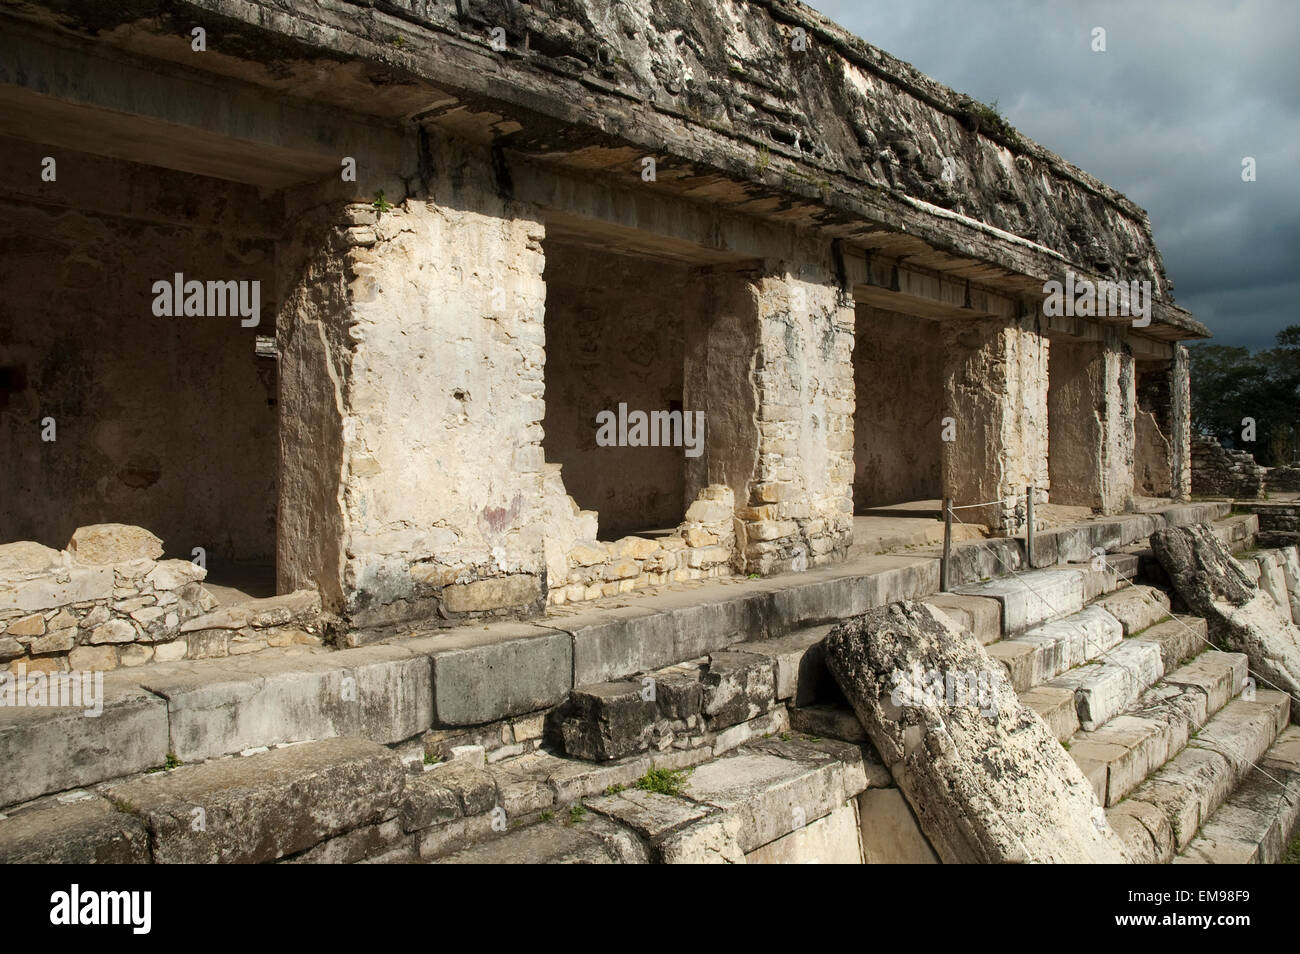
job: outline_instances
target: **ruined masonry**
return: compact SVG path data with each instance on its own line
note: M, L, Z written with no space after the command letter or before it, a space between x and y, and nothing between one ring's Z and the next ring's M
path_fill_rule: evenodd
M179 0L0 0L0 432L0 655L11 693L102 677L99 715L45 703L0 705L0 857L9 860L602 860L606 861L993 860L1012 836L990 821L976 848L937 835L928 821L966 811L928 803L927 771L878 754L870 699L840 685L822 650L831 626L887 607L912 619L934 600L926 632L1017 690L1070 675L1000 639L1083 611L1104 593L1084 565L1102 550L1149 584L1169 587L1146 541L1158 529L1204 524L1240 549L1259 528L1216 504L1192 503L1187 341L1209 332L1175 303L1146 214L1122 195L1013 130L1000 116L788 0L454 0ZM1007 717L1035 752L1055 730L1100 731L1139 697L1060 684ZM1148 283L1149 315L1046 308L1048 283ZM1010 571L1068 576L1066 612L1018 619ZM949 582L990 592L937 594L937 500L966 506ZM1021 845L1025 859L1114 858L1131 831L1102 827L1077 851L1046 852L1050 825ZM188 839L175 819L202 792L212 835ZM1042 515L1032 559L1024 543L1028 487ZM1093 797L1077 775L1059 776L1069 806ZM1214 677L1237 692L1237 657ZM1174 824L1184 854L1197 828ZM930 768L963 772L949 753ZM1161 656L1166 681L1183 657Z

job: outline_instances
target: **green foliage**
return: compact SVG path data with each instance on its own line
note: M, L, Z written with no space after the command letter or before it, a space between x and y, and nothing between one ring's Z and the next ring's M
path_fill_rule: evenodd
M1292 325L1278 333L1276 347L1253 353L1246 348L1207 344L1189 346L1191 359L1192 423L1196 431L1215 437L1226 446L1247 450L1254 455L1258 463L1268 466L1289 463L1300 457L1300 325ZM1242 420L1246 417L1255 418L1257 430L1255 443L1241 442Z
M373 208L380 214L390 211L395 207L386 199L384 190L377 191L375 200L372 204Z
M674 796L680 794L683 784L690 771L676 771L664 769L651 769L635 783L637 788L645 791Z
M585 816L587 811L581 804L573 804L569 810L569 818L570 824L577 824L581 822Z

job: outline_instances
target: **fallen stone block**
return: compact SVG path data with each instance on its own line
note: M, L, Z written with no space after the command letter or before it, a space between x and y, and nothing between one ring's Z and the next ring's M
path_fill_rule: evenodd
M647 697L640 683L631 681L603 683L579 687L571 692L569 701L559 718L559 730L565 753L571 757L594 761L609 761L647 750L658 714L656 703Z
M1280 557L1281 563L1289 605L1293 622L1300 624L1300 553L1295 546L1286 546L1277 551Z
M1248 578L1241 564L1232 557L1210 529L1202 525L1161 530L1151 536L1152 547L1167 572L1177 593L1194 612L1207 620L1209 634L1216 644L1230 650L1245 653L1262 684L1272 686L1294 697L1300 697L1300 630L1290 618L1290 610L1279 605Z
M203 763L104 787L103 794L122 810L138 815L147 827L155 863L243 863L271 861L301 852L344 832L383 821L395 810L406 777L400 758L384 746L362 739L342 738L285 747L258 754Z
M826 662L915 812L928 839L944 862L1042 861L1125 861L1122 842L1105 822L1104 814L1085 777L1041 719L1020 703L1008 681L974 638L953 628L921 603L897 603L845 621L834 629L825 642ZM946 703L941 706L894 700L895 674L915 671L961 674L992 690L996 706Z

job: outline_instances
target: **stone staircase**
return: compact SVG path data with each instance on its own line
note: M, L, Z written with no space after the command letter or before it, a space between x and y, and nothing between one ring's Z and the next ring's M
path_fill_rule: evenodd
M1264 779L1252 763L1290 787L1300 779L1300 739L1287 726L1288 700L1261 689L1242 699L1243 658L1206 648L1203 621L1174 615L1159 588L1129 585L1148 563L1139 546L1122 539L1104 571L1085 563L1038 569L924 596L930 570L914 559L883 558L875 575L807 574L804 580L730 586L727 601L670 600L663 610L586 611L563 625L500 624L479 634L427 637L315 656L165 667L128 679L111 673L100 718L58 710L11 710L0 730L0 749L44 760L6 783L9 807L0 811L0 861L587 862L875 862L936 860L911 810L821 661L829 607L921 597L979 638L1021 695L1067 746L1135 855L1150 860L1274 860L1295 830L1295 789ZM500 666L528 677L493 683L466 697L464 687ZM1227 539L1249 540L1249 521L1230 516L1217 522ZM553 695L551 670L560 678L595 677ZM761 629L748 625L760 603L768 609ZM550 664L557 646L569 647L564 666ZM636 639L644 630L671 648Z

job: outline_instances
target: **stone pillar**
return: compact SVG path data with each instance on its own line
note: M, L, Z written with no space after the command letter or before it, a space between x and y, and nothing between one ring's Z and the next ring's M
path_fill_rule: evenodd
M1175 499L1185 500L1190 498L1192 482L1191 449L1191 433L1190 359L1187 347L1175 344L1174 356L1170 370L1170 407L1169 438L1171 446L1171 484Z
M731 488L734 500L744 503L750 499L750 485L757 475L759 448L758 392L755 372L759 354L759 299L757 286L744 275L724 272L698 276L689 292L692 304L685 330L684 408L705 412L705 442L702 456L686 459L686 499L694 502L705 487L720 484Z
M282 316L282 452L280 566L282 588L315 581L329 606L363 628L436 613L448 616L540 607L544 594L542 451L544 337L543 230L536 210L498 195L488 152L432 136L426 143L431 182L409 197L388 193L389 211L355 203L326 229L327 239L298 279Z
M952 321L945 324L944 414L953 440L944 440L942 451L943 486L957 506L995 501L1001 503L957 512L963 522L984 524L1001 533L1012 534L1021 530L1023 517L1017 518L1017 503L1022 511L1027 486L1047 487L1047 385L1048 341L1037 331L1032 317L1013 320Z
M755 475L749 486L748 505L737 510L741 525L738 540L746 571L764 573L806 569L844 555L851 541L853 458L853 373L851 361L855 320L853 302L840 290L827 246L800 245L794 262L769 262L754 284L758 324L757 393L758 455Z
M1133 358L1115 336L1108 335L1105 341L1098 342L1059 338L1052 341L1048 402L1050 435L1049 461L1050 499L1053 503L1089 507L1103 513L1122 512L1132 498L1134 485L1135 411L1135 370Z

